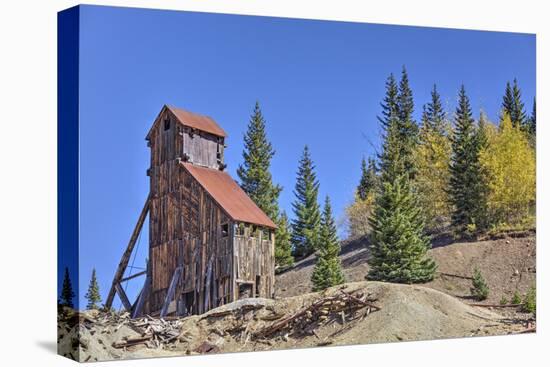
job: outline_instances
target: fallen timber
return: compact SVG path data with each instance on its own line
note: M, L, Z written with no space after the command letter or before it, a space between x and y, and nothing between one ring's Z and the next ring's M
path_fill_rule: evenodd
M252 334L253 338L258 339L269 337L278 332L295 329L300 331L309 330L315 335L314 328L332 321L336 318L341 318L342 324L346 324L346 318L352 316L360 309L367 308L362 317L366 317L370 312L381 310L379 307L367 301L367 295L363 294L356 296L341 290L339 294L321 298L310 305L291 315L275 322L257 331Z

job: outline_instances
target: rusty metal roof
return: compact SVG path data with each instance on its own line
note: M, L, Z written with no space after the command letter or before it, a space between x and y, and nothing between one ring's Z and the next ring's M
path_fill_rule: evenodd
M228 173L214 169L198 166L188 163L180 163L199 183L226 212L233 220L255 224L272 228L276 228L275 224L250 198L233 179Z
M217 136L224 137L228 136L226 133L211 117L197 114L173 106L165 105L176 117L182 125L187 126L192 128L210 133Z

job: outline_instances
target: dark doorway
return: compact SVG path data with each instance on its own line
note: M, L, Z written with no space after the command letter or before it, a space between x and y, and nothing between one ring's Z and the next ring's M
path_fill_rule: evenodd
M194 293L192 290L191 292L187 292L183 294L182 299L181 310L181 314L184 316L191 315L195 313L196 313L196 307L194 303Z
M256 277L255 292L255 297L260 297L261 285L261 276L257 275Z
M253 284L249 283L239 283L238 290L239 288L239 299L249 298L253 297Z

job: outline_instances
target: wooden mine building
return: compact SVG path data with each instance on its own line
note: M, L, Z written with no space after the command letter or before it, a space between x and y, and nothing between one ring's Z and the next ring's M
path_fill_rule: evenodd
M110 308L116 293L134 317L145 314L165 316L171 314L176 315L199 314L221 305L246 297L272 297L274 290L274 236L275 224L246 194L225 170L224 155L226 133L213 119L169 106L164 106L155 120L146 138L151 152L150 167L147 172L150 180L150 193L117 271L106 304ZM148 212L149 214L149 252L147 270L124 278L129 259ZM123 291L122 283L139 275L146 275L143 289L135 302L131 304Z

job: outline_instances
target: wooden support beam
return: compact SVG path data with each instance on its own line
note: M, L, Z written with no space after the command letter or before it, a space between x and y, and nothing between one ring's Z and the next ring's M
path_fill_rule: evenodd
M121 300L123 305L127 311L131 312L132 306L124 290L121 286L119 282L115 287L119 297Z
M142 228L149 209L150 197L150 193L144 205L137 222L127 247L123 254L123 255L113 279L112 285L107 297L105 304L106 308L110 309L112 305L116 291L116 287L121 281L123 277L125 271L128 265L131 255L140 232Z
M137 273L134 274L127 277L121 279L120 282L121 283L135 278L143 275L147 274L147 271L145 269L144 271Z
M172 301L175 292L176 286L180 278L183 268L178 266L175 270L169 287L167 293L163 306L160 313L160 318L162 318L167 315L166 314L171 301Z

